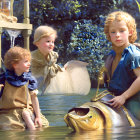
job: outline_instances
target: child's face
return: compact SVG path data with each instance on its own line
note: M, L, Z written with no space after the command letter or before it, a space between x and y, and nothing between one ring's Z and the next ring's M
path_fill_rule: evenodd
M45 55L49 54L52 50L53 52L54 47L54 43L56 38L56 36L57 35L53 34L52 35L48 37L44 37L39 40L36 44L36 45L42 54Z
M113 21L109 27L109 33L111 40L112 44L116 47L124 47L124 48L128 46L129 44L129 36L131 36L131 35L126 24L126 22L122 20L123 21Z
M20 75L25 72L29 72L29 70L31 63L30 65L30 60L25 58L25 59L20 60L18 63L14 64L13 65L15 72L17 75Z

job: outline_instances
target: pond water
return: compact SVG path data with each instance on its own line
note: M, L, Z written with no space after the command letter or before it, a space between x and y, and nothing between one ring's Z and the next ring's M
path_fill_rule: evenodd
M74 107L79 106L86 102L90 101L90 100L95 93L97 91L95 90L93 88L87 96L75 95L67 95L69 96L61 95L50 95L38 96L42 113L45 115L48 120L50 124L50 127L42 130L34 131L27 131L29 130L22 131L18 130L14 131L0 131L0 140L58 140L56 139L65 140L111 140L126 140L124 139L130 140L128 139L135 140L139 140L140 138L140 128L115 128L107 130L89 131L91 132L77 133L73 132L72 129L68 128L65 123L63 119L68 110Z

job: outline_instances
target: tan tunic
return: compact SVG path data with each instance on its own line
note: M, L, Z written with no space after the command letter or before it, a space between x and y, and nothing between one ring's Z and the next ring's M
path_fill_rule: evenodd
M55 52L54 51L50 52L48 56L44 57L39 50L36 50L32 52L32 59L31 64L32 64L31 66L32 70L32 74L36 76L37 77L43 76L44 77L44 81L46 81L48 86L49 82L50 84L50 79L55 76L56 76L57 72L60 71L62 72L63 71L61 67L57 64L56 64L58 56L59 55Z
M22 118L22 111L27 108L27 94L26 87L25 85L20 87L17 87L10 85L6 80L4 90L1 98L0 99L0 129L25 129L26 127L26 126ZM49 125L49 124L46 118L41 114L41 118L43 123L43 126L48 127ZM31 101L30 94L28 97L29 109L31 113L32 111L32 115L34 115L32 106Z

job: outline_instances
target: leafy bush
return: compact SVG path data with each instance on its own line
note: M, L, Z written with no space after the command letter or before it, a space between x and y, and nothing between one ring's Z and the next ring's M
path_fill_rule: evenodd
M93 25L92 20L82 20L78 21L75 21L76 24L71 35L71 39L69 45L67 46L69 46L67 51L71 57L85 62L89 63L88 68L90 75L91 79L95 79L97 78L97 74L99 70L104 64L104 57L110 50L111 46L109 42L107 41L105 36L103 27L97 25Z

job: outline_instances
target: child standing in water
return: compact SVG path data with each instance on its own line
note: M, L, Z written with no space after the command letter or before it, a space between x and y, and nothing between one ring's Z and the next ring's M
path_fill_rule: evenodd
M37 88L37 82L35 78L31 75L31 72L29 72L30 65L31 55L29 51L20 47L13 47L8 50L4 57L4 64L6 68L6 72L0 75L0 85L3 85L1 92L0 103L0 128L3 129L23 129L27 127L30 130L35 130L37 126L38 127L42 127L42 125L47 127L49 125L47 119L42 115L40 111L39 104L37 96L38 91Z
M40 83L42 82L41 90L45 86L44 93L62 94L66 93L75 94L80 94L84 95L88 94L88 93L90 89L90 81L88 73L86 67L87 65L88 64L80 61L70 61L62 68L57 64L56 64L58 56L58 53L54 51L55 44L54 44L57 37L57 31L53 28L49 26L40 26L35 30L34 37L34 45L36 45L38 49L32 52L32 58L31 67L33 75L38 79L42 78Z
M117 11L108 15L107 20L106 18L104 30L108 40L112 43L112 50L109 55L106 61L105 65L108 70L110 76L110 80L108 83L108 91L114 93L115 97L108 102L110 102L112 107L120 108L123 104L124 105L139 119L140 119L140 91L140 49L133 44L137 38L136 26L135 19L129 14L125 12L121 11Z

